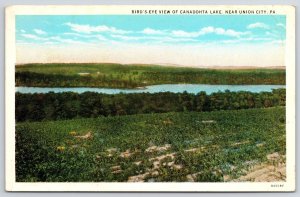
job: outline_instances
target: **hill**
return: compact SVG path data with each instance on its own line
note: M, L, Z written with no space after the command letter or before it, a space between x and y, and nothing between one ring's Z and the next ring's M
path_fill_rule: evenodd
M285 121L285 108L281 107L274 108L202 112L147 114L83 119L77 119L61 121L27 122L16 124L16 180L30 182L117 182L140 182L144 181L149 182L191 181L202 182L245 181L285 181L285 175L276 171L278 167L280 172L284 169L286 140ZM271 166L274 171L268 173L274 173L266 179L253 179L253 172L247 175L252 166L257 174L258 166Z
M250 69L214 69L200 68L178 67L170 66L148 65L133 65L111 64L106 63L100 64L64 64L36 64L16 65L16 86L43 87L96 87L119 88L136 88L149 85L164 84L177 84L181 83L198 84L224 84L231 85L254 84L264 84L281 85L285 84L285 78L286 74L284 69L248 68Z

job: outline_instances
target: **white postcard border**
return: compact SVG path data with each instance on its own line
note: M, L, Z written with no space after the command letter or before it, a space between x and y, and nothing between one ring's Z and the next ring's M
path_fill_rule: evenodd
M197 5L193 6L141 6L133 5L121 6L117 5L111 6L81 6L14 6L6 8L5 45L5 164L6 190L9 191L137 191L187 191L191 192L200 191L210 191L214 192L225 191L295 191L295 124L295 8L291 6L272 6L268 5L258 6L234 6L230 5L220 6L201 6ZM286 15L286 28L287 32L286 41L286 89L287 96L286 105L286 135L287 139L286 144L286 158L287 178L286 182L267 182L243 183L239 182L213 183L93 183L21 183L15 181L15 85L15 69L16 56L15 35L15 15L81 15L112 14L116 15L131 14L131 9L193 9L191 10L200 9L212 10L219 9L233 9L238 10L242 9L263 10L275 10L278 15ZM275 187L273 186L281 184L285 185L282 187Z

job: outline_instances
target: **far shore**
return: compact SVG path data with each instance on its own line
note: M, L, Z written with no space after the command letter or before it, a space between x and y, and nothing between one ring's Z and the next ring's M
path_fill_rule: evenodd
M205 69L224 70L242 70L261 69L275 69L284 70L287 68L284 66L211 66L191 65L181 65L177 64L161 63L146 64L142 63L122 63L102 62L78 62L80 63L72 62L58 62L44 63L40 63L36 62L38 63L17 63L16 66L24 66L30 64L75 64L79 65L77 64L107 64L107 65L111 64L115 64L127 66L154 66L173 67L177 67L194 68Z
M236 69L240 70L245 69L245 70L250 69L277 69L284 70L287 68L284 66L276 66L266 67L262 67L246 66L214 66L212 67L201 67L203 68L212 69L221 70L225 70Z

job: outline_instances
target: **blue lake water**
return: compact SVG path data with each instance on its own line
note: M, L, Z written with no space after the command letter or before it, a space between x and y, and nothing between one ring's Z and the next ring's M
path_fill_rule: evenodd
M228 90L232 92L243 91L248 91L257 93L265 91L266 92L271 92L272 89L285 88L285 85L219 85L197 84L164 84L160 85L156 85L146 86L144 88L136 89L126 89L104 88L100 88L78 87L36 87L16 87L15 91L22 93L45 93L52 92L56 93L69 92L81 93L86 92L93 92L109 94L117 94L122 93L126 94L133 93L151 93L166 92L181 93L185 91L189 93L197 94L201 91L205 91L208 95L209 94L216 92Z

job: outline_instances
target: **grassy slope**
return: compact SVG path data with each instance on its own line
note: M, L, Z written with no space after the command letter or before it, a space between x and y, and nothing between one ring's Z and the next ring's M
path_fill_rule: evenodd
M148 72L161 72L166 73L173 72L171 73L191 72L208 71L212 71L212 69L186 67L161 66L159 65L140 65L136 64L128 65L105 63L99 64L85 63L67 63L63 64L54 63L50 64L33 64L17 65L16 67L17 71L27 71L48 74L62 74L71 75L76 74L82 72L89 72L92 74L96 75L97 72L100 72L110 74L126 72L130 72L132 73L137 72L141 73ZM227 72L242 73L253 72L260 73L258 72L275 73L283 73L286 71L282 69L266 69L260 68L258 69L248 69L226 70L218 70L221 72Z
M25 65L20 65L16 66L16 72L29 72L41 74L40 78L48 78L46 82L42 82L38 79L34 77L30 77L25 80L17 80L17 86L79 86L102 87L110 87L131 88L148 85L159 84L188 83L217 84L285 84L285 70L279 69L251 69L229 70L217 70L193 68L181 67L175 67L152 65L132 65L110 64L29 64ZM85 79L77 73L90 73L91 79ZM64 76L60 78L49 78L54 75ZM53 84L49 84L48 81L52 81Z
M158 174L148 174L144 179L155 181L187 181L187 175L197 173L195 181L223 181L225 177L237 178L242 175L249 166L265 161L267 154L278 152L285 155L285 107L231 111L218 111L207 113L202 112L174 113L138 115L89 119L76 119L72 120L29 123L18 123L16 127L16 165L18 181L127 181L130 176L146 173L148 169L153 168L153 162L148 159L169 153L175 153L175 158L165 158L156 170ZM163 151L145 152L152 145L163 146L170 143L171 148ZM89 139L79 139L69 134L73 130L79 135L84 135L90 131L93 137ZM176 165L182 166L182 170L162 165L175 160ZM126 150L130 153L129 157L121 157L120 154ZM188 152L184 151L195 147L195 151ZM143 161L139 166L133 163L137 161ZM113 148L117 148L112 153L107 151Z

